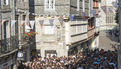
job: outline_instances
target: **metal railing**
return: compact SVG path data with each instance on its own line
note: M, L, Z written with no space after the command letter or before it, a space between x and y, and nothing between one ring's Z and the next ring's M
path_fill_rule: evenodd
M6 54L18 48L18 42L15 36L10 37L12 38L8 38L6 39L0 40L0 55Z

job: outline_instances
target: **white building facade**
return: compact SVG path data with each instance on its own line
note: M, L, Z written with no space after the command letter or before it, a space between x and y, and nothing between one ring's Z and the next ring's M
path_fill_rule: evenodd
M109 30L113 29L118 26L118 25L115 20L115 17L116 13L115 15L117 8L117 0L101 0L101 17L100 30Z
M84 46L87 46L98 47L98 41L97 37L95 40L95 37L94 24L89 23L91 24L90 25L93 25L93 28L88 29L89 21L88 23L88 18L90 18L90 10L94 9L93 8L92 3L93 5L93 1L91 0L81 0L83 1L77 0L59 0L61 1L55 0L44 0L46 1L40 0L36 0L35 3L35 28L37 33L39 33L36 36L36 50L38 51L38 55L42 56L43 57L53 56L54 55L58 57L65 56L69 56L67 55L72 54L79 53ZM70 16L73 16L73 18L71 21ZM41 10L38 10L39 9ZM93 17L92 18L93 20ZM88 33L89 32L91 33Z
M36 49L39 50L42 57L52 56L54 55L59 57L64 56L68 56L68 49L65 43L67 42L68 44L68 41L65 42L65 38L68 36L64 34L67 33L67 34L69 33L64 31L66 30L64 29L69 26L66 25L66 23L63 23L63 26L61 25L58 19L60 17L53 17L55 18L49 17L44 18L46 17L37 17L35 18L36 20L36 32L38 32L38 35L36 35ZM50 25L49 20L51 19L55 20L53 21L53 25ZM42 19L43 23L42 25L40 21L41 21ZM67 38L66 40L68 40ZM64 27L65 25L65 28Z

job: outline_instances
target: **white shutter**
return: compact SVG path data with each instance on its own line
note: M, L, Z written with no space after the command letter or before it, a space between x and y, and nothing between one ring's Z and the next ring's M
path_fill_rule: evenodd
M55 10L55 0L53 0L53 10Z
M47 2L50 0L45 0L45 5L44 6L46 11L48 8L49 3Z
M9 2L10 1L6 0L6 5L10 4L9 3Z
M7 21L6 23L6 38L9 38L9 34L10 36L9 31L9 25Z
M83 2L83 12L85 12L85 0L83 0L82 4Z
M9 0L4 0L4 5L8 5L9 4Z
M55 0L45 0L45 4L44 8L45 6L45 11L48 10L55 10Z
M80 0L77 0L77 11L81 10L80 9Z

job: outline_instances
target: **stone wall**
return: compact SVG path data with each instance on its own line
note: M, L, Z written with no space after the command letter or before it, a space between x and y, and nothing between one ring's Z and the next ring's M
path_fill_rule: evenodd
M36 49L39 50L40 49L41 56L44 57L45 55L45 51L48 50L56 50L58 58L59 57L64 56L68 56L67 52L69 51L66 49L65 40L65 34L64 29L65 31L64 24L63 22L63 26L61 26L58 20L58 17L55 17L54 20L54 24L53 22L54 26L52 27L50 25L49 20L50 19L52 18L50 17L45 17L47 18L41 17L36 17L35 20L36 18L36 23L35 28L36 26L36 32L38 32L38 34L36 36ZM55 32L52 34L45 34L44 31L45 33L48 29L49 30L49 28L46 28L46 30L44 30L45 28L44 27L46 26L50 26L51 27L50 29L55 28L54 29L53 31ZM40 25L39 20L44 20L43 26ZM60 39L58 39L58 31L60 34ZM60 27L58 30L57 26Z
M35 14L44 15L69 15L70 11L70 0L55 0L55 10L51 11L53 10L45 11L44 4L45 4L44 0L38 0L40 1L36 0L35 1Z
M79 0L79 11L77 11L77 2L78 4L77 0L71 0L70 3L70 7L71 5L70 10L71 15L72 14L79 15L80 17L81 13L82 11L83 13L83 0ZM88 0L84 0L85 4L84 3L85 8L84 6L85 11L85 15L88 16L89 16L89 1Z

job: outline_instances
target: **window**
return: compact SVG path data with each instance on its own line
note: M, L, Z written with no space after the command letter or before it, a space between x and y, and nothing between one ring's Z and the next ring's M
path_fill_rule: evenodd
M45 0L45 10L55 10L55 0Z
M44 28L44 34L51 34L49 35L54 34L54 27L52 26L43 26Z
M16 22L17 21L13 20L11 22L11 34L12 36L16 34Z
M8 0L4 0L4 5L8 5Z
M7 43L3 45L6 45L2 48L5 48L2 50L7 52L9 48L8 42L6 41L8 41L7 38L9 38L10 34L9 33L10 31L9 30L8 21L5 21L3 25L5 26L3 26L4 28L4 32L3 30L4 34L4 39L6 42Z
M106 23L113 23L114 19L114 16L110 15L107 15L106 18Z
M4 39L8 38L7 37L7 35L6 35L8 31L7 30L7 22L4 22Z

